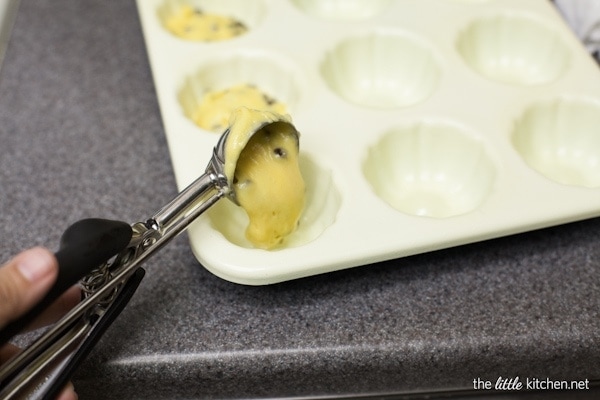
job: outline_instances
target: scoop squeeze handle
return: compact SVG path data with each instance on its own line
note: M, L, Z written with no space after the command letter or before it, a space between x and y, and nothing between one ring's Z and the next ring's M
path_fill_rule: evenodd
M58 261L59 269L57 278L53 286L43 299L28 312L21 317L13 321L0 331L0 344L4 343L27 327L42 311L56 300L59 296L93 270L127 247L133 235L131 226L126 222L92 218L78 221L71 225L62 235L59 249L55 254Z

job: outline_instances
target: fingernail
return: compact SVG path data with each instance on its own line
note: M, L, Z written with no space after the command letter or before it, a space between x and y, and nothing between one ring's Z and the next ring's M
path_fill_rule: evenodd
M46 251L38 248L34 248L26 251L19 256L17 267L20 272L25 279L32 283L41 279L50 273L51 273L53 265L51 259Z

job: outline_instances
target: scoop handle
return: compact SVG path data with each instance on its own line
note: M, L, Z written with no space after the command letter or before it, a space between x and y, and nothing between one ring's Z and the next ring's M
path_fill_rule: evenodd
M0 332L0 344L4 343L17 334L23 331L37 317L64 292L92 271L127 247L133 235L131 226L126 222L94 218L79 220L66 229L61 238L59 250L55 254L58 261L59 271L55 283L43 299L24 315L5 326Z
M138 287L145 274L144 268L138 268L126 282L115 299L100 318L86 339L82 342L77 350L63 367L60 373L53 382L52 381L43 396L41 400L51 400L56 398L65 386L72 375L88 355L106 331L120 314L128 303Z

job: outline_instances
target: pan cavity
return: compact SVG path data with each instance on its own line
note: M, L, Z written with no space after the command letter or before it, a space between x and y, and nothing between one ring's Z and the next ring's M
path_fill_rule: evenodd
M288 60L277 55L258 50L248 50L226 55L204 65L195 73L187 77L178 94L178 100L184 114L200 128L215 133L222 133L229 124L231 112L240 107L276 112L280 114L293 113L299 105L302 93L300 88L305 87L301 70Z
M302 153L302 138L300 138L300 145L301 153L299 161L300 170L306 185L306 200L305 207L299 221L298 228L286 238L283 244L273 250L302 246L316 239L330 226L334 223L342 201L341 195L334 181L331 171L320 165L310 157ZM255 248L245 236L245 231L248 224L248 217L243 209L229 201L220 201L207 212L210 219L211 226L233 244L245 248Z
M570 60L570 53L568 48L561 38L558 30L536 17L522 14L507 13L479 19L470 24L458 37L457 49L469 67L481 75L489 79L505 83L520 85L539 85L549 83L559 78L565 70Z
M218 42L233 39L246 33L261 21L265 13L265 8L262 1L228 0L166 0L158 10L158 17L164 29L178 38L194 42Z
M385 133L379 141L369 148L363 167L364 174L375 193L392 207L404 213L417 216L439 218L452 217L470 212L478 208L490 194L496 175L496 169L481 142L473 138L466 129L453 123L438 121L423 121L408 125L394 128Z
M595 100L579 98L564 97L545 102L537 103L528 108L516 122L512 137L513 146L527 164L532 168L551 180L562 184L592 188L600 188L600 102Z
M322 76L330 88L343 99L359 105L380 108L406 107L421 102L430 96L437 86L440 76L440 67L432 49L425 41L418 37L402 31L382 29L359 36L347 38L339 43L334 48L327 52L321 67Z
M362 20L370 18L379 14L391 3L391 0L292 0L292 3L298 8L304 12L315 17L332 20Z

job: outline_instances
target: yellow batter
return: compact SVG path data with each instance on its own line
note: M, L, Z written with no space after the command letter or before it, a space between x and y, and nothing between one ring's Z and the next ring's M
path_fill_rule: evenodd
M245 33L248 29L243 23L231 17L220 15L205 13L188 5L184 5L175 13L169 16L164 23L165 27L173 34L181 38L194 41L217 41L230 39Z
M269 112L240 108L233 113L230 126L230 132L226 145L226 158L225 171L238 203L248 214L249 224L246 230L246 237L254 246L264 249L272 249L281 244L285 238L296 229L305 204L305 184L299 168L299 147L298 134L288 117Z
M199 126L204 129L217 133L221 133L228 127L230 117L233 111L240 107L250 107L253 109L271 111L280 114L285 114L287 111L287 107L261 91L253 85L245 84L236 85L224 90L210 92L205 94L195 112L192 116L192 120Z

